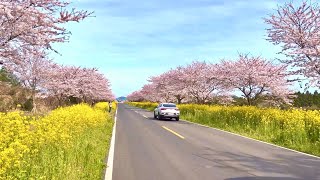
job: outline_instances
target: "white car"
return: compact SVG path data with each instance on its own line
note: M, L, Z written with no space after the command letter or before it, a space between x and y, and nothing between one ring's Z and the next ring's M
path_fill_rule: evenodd
M154 113L154 118L160 119L165 118L170 118L170 119L174 118L178 121L179 121L180 111L175 104L171 103L161 103L155 108Z

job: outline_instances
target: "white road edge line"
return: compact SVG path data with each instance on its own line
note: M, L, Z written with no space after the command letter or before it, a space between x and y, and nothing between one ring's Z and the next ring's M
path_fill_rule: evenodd
M312 157L319 159L320 159L320 157L309 154L302 152L287 148L273 144L266 142L255 139L248 137L244 136L234 133L223 130L208 126L200 124L185 120L180 120L186 122L200 126L208 128L210 128L223 132L237 136L248 139L256 141L262 143L266 144L279 148L288 150L296 153L301 154Z
M149 118L147 116L143 115L141 115L145 118Z
M117 118L117 112L118 106L115 113L114 124L112 134L110 146L109 151L107 164L104 180L112 180L113 168L114 155L115 143L116 126Z

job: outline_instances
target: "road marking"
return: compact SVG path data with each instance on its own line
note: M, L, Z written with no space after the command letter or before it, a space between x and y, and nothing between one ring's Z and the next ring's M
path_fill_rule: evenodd
M172 130L164 126L161 127L163 128L177 136L181 138L181 139L185 139L183 136Z
M270 143L255 139L238 134L231 132L216 128L205 125L200 124L193 122L185 120L180 120L182 121L190 123L196 125L204 127L209 128L222 132L229 134L230 134L247 139L251 140L265 144L282 149L283 149L300 154L315 158L320 159L320 157L306 153L291 149L274 144Z
M108 157L107 165L106 169L105 176L104 180L112 180L113 168L114 157L115 141L116 128L117 116L117 110L116 108L114 123L112 135L111 140L109 152Z
M149 118L147 116L143 115L144 118Z

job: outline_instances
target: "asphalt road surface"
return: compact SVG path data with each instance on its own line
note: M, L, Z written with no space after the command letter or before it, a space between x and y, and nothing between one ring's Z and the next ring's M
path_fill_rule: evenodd
M123 104L119 104L118 109L115 143L115 149L113 169L113 180L223 180L294 180L298 179L309 180L320 179L320 159L245 138L210 128L200 126L183 121L165 120L159 120L153 119L153 113Z

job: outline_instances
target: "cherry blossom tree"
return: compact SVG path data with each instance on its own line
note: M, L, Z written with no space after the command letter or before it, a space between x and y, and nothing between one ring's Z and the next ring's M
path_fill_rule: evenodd
M320 78L320 9L318 3L304 0L300 6L295 7L292 2L286 4L278 7L277 12L265 19L265 22L271 26L267 31L268 33L268 40L276 45L281 45L282 49L281 53L287 56L287 59L281 61L292 66L295 74L301 74L311 79L311 84L320 87L319 76Z
M91 15L91 12L81 10L77 10L74 8L70 8L70 2L59 0L19 0L21 1L13 0L1 0L0 3L0 61L2 65L5 61L16 60L14 61L21 60L16 58L20 51L30 51L39 52L34 49L29 46L40 48L52 49L52 43L69 41L68 40L70 33L63 25L69 22L78 22Z
M179 80L179 71L171 69L171 70L160 75L151 77L148 81L154 86L154 90L157 94L162 100L160 101L170 102L174 102L176 99L178 103L181 103L181 100L185 98L183 94L183 88L185 88L181 86L182 84Z
M55 43L62 43L68 41L71 34L66 28L65 24L69 22L79 22L91 15L92 13L70 7L71 3L63 0L23 0L19 1L3 0L0 3L0 64L14 73L26 87L32 89L33 95L31 95L35 104L35 95L41 93L52 96L58 97L60 102L69 97L74 97L86 102L91 102L103 100L113 100L114 96L110 88L109 80L95 68L82 68L74 66L63 66L53 63L47 59L48 50L52 50L56 52L51 46Z
M44 94L48 96L53 96L57 98L60 105L71 97L75 98L82 102L92 103L98 101L108 101L115 100L111 90L109 81L103 74L99 73L97 69L93 68L84 68L73 66L63 66L56 64L49 60L45 59L47 56L38 56L38 54L30 55L26 53L25 59L18 64L14 63L6 64L6 66L20 81L24 86L30 89L32 93L33 111L37 111L36 95L40 96Z
M142 93L146 101L147 100L153 102L160 102L162 98L158 93L156 90L156 88L155 84L147 84L143 86L140 92Z
M141 90L133 93L128 96L128 100L132 101L141 100L145 100L155 102L173 102L176 100L179 104L184 98L185 102L194 102L200 104L207 103L213 101L220 104L230 104L232 101L231 95L234 90L239 90L246 99L248 104L251 105L255 104L258 99L263 98L266 100L274 102L276 101L289 102L289 96L291 92L288 87L292 84L288 79L288 74L286 70L287 66L285 65L275 65L268 61L260 57L250 57L247 55L239 55L238 61L224 60L219 64L211 64L204 62L195 61L190 64L170 70L160 75L151 77L149 80L149 84L145 85Z
M288 76L285 65L275 65L268 61L260 57L250 57L247 55L239 55L239 59L235 61L227 60L223 60L219 66L218 75L219 73L226 89L234 89L239 90L247 101L248 105L253 105L260 98L264 96L268 96L274 98L283 100L288 102L288 96L291 93L288 87L292 84L287 81Z
M153 83L148 83L150 84L146 84L138 91L136 91L129 95L128 96L128 100L133 101L142 101L159 102L168 102L168 99L165 99L168 97L162 97L163 93L162 95L161 92L159 92L157 88L157 84Z
M134 92L128 95L127 98L128 101L141 102L145 100L144 97L144 95L140 92L142 91L134 91Z
M205 103L209 101L214 97L216 98L220 94L224 87L219 79L219 75L215 74L217 65L210 64L203 62L194 61L190 64L184 67L177 67L176 69L172 69L160 75L149 78L150 83L146 85L139 91L134 93L129 96L129 100L142 99L154 102L177 102L179 105L183 100L187 102ZM225 93L222 95L226 95ZM219 98L220 100L222 96Z
M50 60L46 59L46 53L42 51L42 54L35 53L37 54L30 54L30 51L24 50L22 50L22 54L23 60L18 63L7 63L6 62L5 67L9 70L18 78L22 85L26 87L31 90L31 97L33 104L33 111L37 110L36 96L37 92L43 91L43 87L45 83L47 83L50 79L47 74L48 70L52 68L52 67L56 65Z
M48 94L57 97L60 105L64 101L69 97L74 97L81 101L86 102L92 102L104 100L113 100L114 96L110 88L110 84L108 79L103 76L103 74L99 73L97 69L93 68L84 68L73 66L65 66L57 65L48 73L50 77L51 81L50 81L45 84L46 89Z
M96 69L94 68L85 68L83 69L82 70L82 76L78 77L78 84L79 88L81 88L79 92L78 93L80 94L80 98L85 99L83 100L87 102L90 101L90 102L106 100L104 101L111 101L115 99L114 95L113 95L110 87L110 83L108 79Z
M205 103L211 99L214 96L220 92L223 88L223 87L220 80L219 79L219 75L216 74L216 66L212 64L209 64L205 62L203 62L195 61L185 67L180 68L181 73L180 74L180 82L184 84L183 86L185 87L188 97L193 101L200 104Z
M175 98L177 103L180 104L183 100L187 98L187 86L185 82L184 84L183 77L183 68L179 67L178 68L169 70L168 72L164 73L165 79L165 83L166 91L170 92L170 96L171 95Z
M75 95L78 90L76 84L77 80L76 76L77 76L80 70L80 67L70 66L66 66L58 65L53 68L52 68L48 74L51 78L51 81L44 85L47 90L47 94L55 97L58 99L59 105L62 105L62 103L67 97Z

